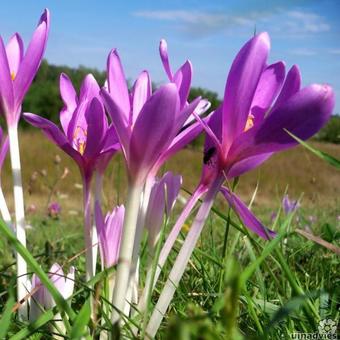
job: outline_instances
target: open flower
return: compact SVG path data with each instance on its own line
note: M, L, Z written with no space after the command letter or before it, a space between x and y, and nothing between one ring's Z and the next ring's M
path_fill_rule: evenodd
M288 195L289 194L285 194L282 200L282 206L285 213L285 214L289 214L293 212L294 212L299 209L300 205L300 204L298 200L291 200Z
M102 263L104 268L108 268L114 265L118 262L119 251L123 226L125 209L123 205L114 208L112 212L106 215L105 220L103 217L100 206L98 200L95 204L95 215L97 231L99 239L99 245Z
M140 184L144 182L149 172L157 163L162 154L168 150L168 149L175 140L183 125L189 116L199 104L200 98L198 98L182 109L182 100L177 85L173 83L169 83L162 86L152 94L151 80L148 73L144 71L140 74L133 87L131 93L129 93L125 77L117 50L112 50L108 58L108 91L103 87L102 94L105 105L111 117L121 144L127 167L130 181Z
M304 140L314 135L328 120L334 106L334 93L330 86L314 84L301 89L301 77L297 66L293 66L285 78L285 66L282 61L267 66L267 61L270 45L268 33L260 33L246 43L235 58L228 76L223 103L214 113L208 124L203 123L207 133L204 155L204 167L201 182L208 186L218 177L229 180L255 168L264 162L274 153L295 146L297 142L285 130ZM268 233L240 200L225 186L221 192L246 225L262 237L267 238Z
M0 93L0 110L4 115L8 125L16 125L19 119L21 111L21 107L24 97L36 74L40 65L46 46L49 30L49 12L46 8L39 21L36 29L25 53L24 45L20 35L16 33L11 37L6 48L0 36L0 68L1 72Z
M79 97L67 75L61 73L60 80L60 92L64 103L64 107L60 113L61 130L52 122L35 114L29 113L24 113L24 117L26 121L35 126L42 129L46 136L76 161L84 178L88 181L92 176L95 169L98 168L104 171L113 154L120 148L113 126L109 126L105 112L99 94L99 87L94 77L90 74L85 77L81 87Z
M53 308L56 304L50 293L41 282L37 275L33 273L32 280L32 293L30 307L30 318L29 318L31 322L37 319L46 310ZM65 276L61 266L57 264L53 264L49 272L49 277L52 282L64 298L67 299L72 296L74 288L75 271L74 267L71 267L69 273Z

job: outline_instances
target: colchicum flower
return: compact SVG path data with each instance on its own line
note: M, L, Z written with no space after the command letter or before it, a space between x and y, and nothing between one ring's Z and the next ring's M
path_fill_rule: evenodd
M37 115L30 113L24 113L24 118L31 124L41 129L48 138L75 160L80 170L83 180L84 212L84 226L86 249L86 276L88 281L95 274L96 252L96 229L92 226L91 215L91 198L90 191L91 181L95 170L102 174L107 166L110 158L121 148L112 125L109 126L103 105L99 94L100 89L94 77L90 74L86 76L81 86L79 98L70 80L65 74L61 74L60 79L60 92L65 106L60 113L61 131L56 125L50 121Z
M41 282L37 275L33 273L32 280L31 292L30 315L29 319L32 323L34 321L42 314L47 310L53 308L56 304L50 293ZM64 298L67 299L72 296L74 288L75 271L74 267L71 267L69 272L66 277L61 267L57 264L53 264L49 272L49 277L52 282Z
M0 112L5 116L8 126L17 125L21 112L21 107L24 97L28 90L37 72L43 57L44 52L46 47L49 30L49 11L46 9L39 20L38 25L25 53L24 49L24 45L20 35L16 33L11 37L6 48L0 36L0 68L1 72L0 93Z
M226 187L222 187L224 181L233 179L250 170L260 165L274 153L294 146L298 143L288 134L286 130L303 140L307 139L317 132L328 121L334 106L334 93L330 86L316 84L300 89L301 78L297 67L293 66L285 78L285 66L282 61L268 66L267 61L270 45L268 33L261 33L249 40L243 47L235 58L228 76L223 103L214 113L208 124L202 123L208 136L206 141L204 153L204 166L202 180L207 188L206 195L172 269L152 315L146 331L150 337L154 337L192 253L209 213L216 195L220 191L247 227L265 239L272 237L276 235L264 227L237 196Z
M287 215L293 212L294 212L300 208L300 204L298 200L291 200L288 195L289 194L285 194L282 200L282 206L284 211Z
M123 205L114 208L112 212L106 215L105 220L103 217L100 206L98 200L95 205L95 215L98 238L99 238L99 246L102 263L102 268L108 268L112 266L117 264L118 260L124 218L125 209Z

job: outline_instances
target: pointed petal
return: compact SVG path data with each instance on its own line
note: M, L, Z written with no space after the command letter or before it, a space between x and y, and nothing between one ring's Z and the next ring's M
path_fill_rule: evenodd
M179 113L176 117L176 125L175 129L178 131L182 128L184 124L188 119L189 116L195 111L201 100L201 97L197 97L197 98L193 100L190 104L186 105Z
M172 210L174 206L180 190L182 183L182 176L178 175L175 175L171 172L166 172L162 179L165 185L166 201L165 209L166 207L167 216L169 217Z
M87 122L87 128L86 145L84 153L84 158L94 158L98 157L101 151L103 146L103 142L107 128L107 122L103 105L95 96L89 104L85 113L85 117Z
M70 270L65 281L65 286L62 294L65 300L72 296L74 290L75 278L75 269L72 265L72 267L70 267Z
M211 106L211 103L206 99L201 99L199 103L194 111L196 115L201 116L208 111ZM194 115L190 115L186 121L185 120L184 126L188 125L189 124L195 120L195 116Z
M15 33L10 39L6 47L6 51L10 70L12 79L15 78L18 72L20 64L23 58L24 48L23 42L19 34Z
M152 86L150 77L147 71L143 71L139 76L136 81L133 87L132 94L132 100L133 104L132 109L132 120L129 125L134 125L135 122L143 106L147 100L148 100L152 93Z
M127 122L129 121L130 109L130 101L126 79L120 59L120 58L116 49L113 49L110 53L108 57L107 64L108 82L109 92L116 104L121 109L124 114Z
M305 140L309 138L319 131L329 119L334 107L334 92L330 86L314 84L303 89L294 95L282 105L274 109L268 117L259 126L255 126L251 129L239 136L232 146L230 152L230 158L240 160L257 154L281 151L297 144L295 140L287 134L287 130L301 139Z
M1 72L0 91L0 103L1 107L0 111L2 111L5 115L8 123L15 123L15 116L16 112L13 112L14 99L13 94L13 89L9 66L5 47L2 39L0 36L0 68Z
M283 104L291 97L299 91L301 86L301 75L299 69L297 65L294 65L289 71L288 73L282 89L275 103L275 104L274 108L278 107Z
M46 46L48 36L49 26L49 14L48 10L45 10L34 33L26 52L21 64L17 75L14 81L14 90L15 100L16 106L20 106L26 93L34 78L37 72L41 62Z
M67 134L69 124L72 118L72 116L77 107L78 99L77 94L69 77L65 74L61 72L60 79L60 91L61 97L65 105L64 109L60 113L60 121L65 134Z
M240 199L236 195L231 193L227 188L223 187L221 189L222 193L230 205L232 207L246 227L257 234L261 237L268 240L276 236L275 232L268 229L264 226L262 224Z
M234 163L228 171L226 171L227 175L227 178L230 179L237 177L259 166L264 162L271 157L273 153L265 153L258 155L249 157Z
M127 126L128 122L124 120L126 118L124 113L122 110L111 97L109 93L104 89L102 89L101 92L104 104L112 120L112 124L114 125L116 133L122 146L126 158L128 157L128 153L130 137L130 133Z
M168 84L159 88L149 99L145 104L137 119L131 135L129 158L130 175L134 177L138 174L138 177L143 178L155 163L158 157L171 142L174 131L176 115L179 109L179 98L177 89L174 84Z
M74 149L72 147L69 143L65 136L55 124L48 120L37 115L30 113L24 113L23 116L26 121L32 125L36 127L41 129L47 137L49 139L58 146L77 162L80 167L83 163L81 155Z
M101 209L98 201L96 201L95 204L95 219L97 232L99 239L99 244L100 254L103 265L105 265L105 259L107 255L108 251L107 246L107 241L105 231L105 223Z
M86 101L90 101L95 97L99 97L100 88L96 80L92 74L88 74L84 79L81 85L79 99L80 102Z
M227 152L235 137L239 135L244 130L250 109L251 104L261 75L265 66L270 47L270 41L267 33L261 33L248 41L242 48L234 60L229 73L225 89L222 118L223 133L222 144L225 152Z
M173 79L173 75L170 66L169 62L167 46L167 43L163 38L160 42L159 49L161 60L165 71L167 75L169 80L172 81Z
M180 98L180 108L183 109L187 101L190 90L191 81L192 77L192 65L190 61L189 60L184 63L176 73L173 79L178 89Z
M268 66L263 72L261 76L257 87L254 96L251 106L251 113L254 117L254 124L256 125L262 121L267 111L268 111L279 92L282 86L285 76L285 66L283 62L278 62Z

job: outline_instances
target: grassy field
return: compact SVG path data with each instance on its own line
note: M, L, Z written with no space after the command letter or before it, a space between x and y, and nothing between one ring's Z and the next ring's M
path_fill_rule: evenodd
M317 331L319 322L324 319L339 320L339 290L338 257L334 252L307 239L295 231L299 229L312 233L335 245L339 245L340 235L339 231L340 199L339 172L301 147L277 155L257 170L242 177L236 191L248 203L258 183L258 192L252 208L269 227L282 232L277 240L266 242L251 234L245 235L236 215L231 215L231 229L227 217L228 209L225 203L220 202L216 204L217 211L211 215L169 310L169 317L163 324L159 339L242 339L289 339L294 332L313 333ZM84 288L84 256L77 256L69 260L83 250L80 176L72 161L36 131L28 131L21 134L21 146L26 202L26 210L32 205L36 206L36 212L27 212L27 220L33 228L28 230L28 248L43 267L48 269L55 260L67 267L71 264L77 267L76 288L77 293L72 302L72 307L78 311L90 292ZM197 150L185 149L171 160L164 169L180 173L184 176L184 187L190 191L194 188L200 177L202 154ZM119 155L111 164L105 180L105 204L108 209L124 200L126 186L122 161ZM14 260L5 239L0 236L0 313L6 301L14 270ZM283 194L287 191L292 198L302 197L302 208L292 216L278 215L274 221L271 214L280 208ZM187 231L184 229L157 286L155 299L159 293ZM49 199L59 201L62 207L62 213L59 219L48 218L46 208ZM340 145L312 143L314 146L336 157L340 156ZM26 334L35 333L27 324L19 322L13 315L9 334L14 334L21 329L27 330ZM8 198L10 198L11 177L7 160L2 176L2 184ZM49 339L54 337L49 326L43 326L31 339ZM90 326L93 339L101 328L99 320ZM148 254L142 247L142 269ZM58 182L66 166L70 173ZM224 260L223 241L226 237L227 255ZM61 157L60 162L54 162L57 154ZM171 218L168 228L172 225L175 216ZM141 279L142 283L145 275L142 270ZM186 225L190 227L191 216Z

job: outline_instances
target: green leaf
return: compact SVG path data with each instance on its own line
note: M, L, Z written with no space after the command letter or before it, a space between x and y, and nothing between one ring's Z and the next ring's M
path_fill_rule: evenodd
M82 339L86 333L87 331L87 326L90 320L91 314L91 310L90 299L88 299L84 304L81 309L79 313L75 319L71 332L70 337L72 339Z
M12 312L13 307L15 303L15 300L13 296L11 295L7 301L6 304L4 312L1 319L0 320L0 339L5 339L8 329L10 325Z
M287 130L285 129L286 132L293 138L297 141L303 146L310 151L320 158L324 160L330 164L331 165L338 169L340 169L340 160L339 160L328 154L320 150L318 150L313 147L302 140L295 136Z

